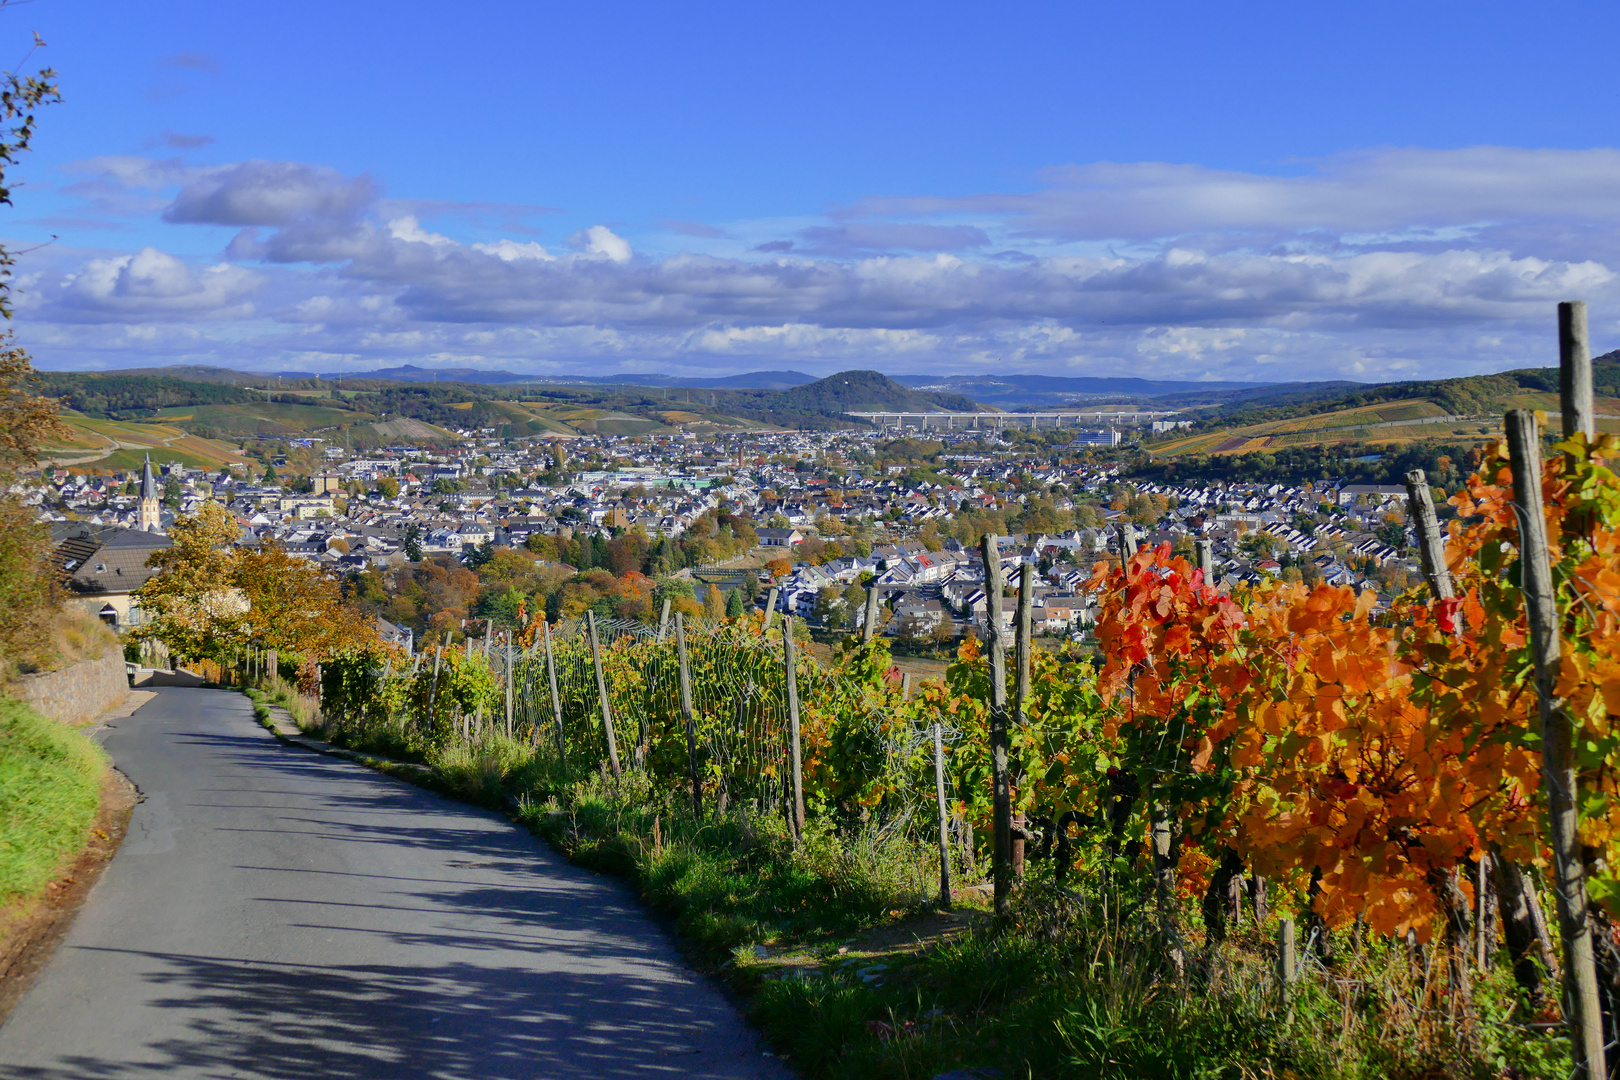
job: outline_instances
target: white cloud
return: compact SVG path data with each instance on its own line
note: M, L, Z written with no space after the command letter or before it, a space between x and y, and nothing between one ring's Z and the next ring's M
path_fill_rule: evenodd
M492 255L506 262L528 259L541 260L549 260L553 258L541 244L534 242L519 242L508 239L502 239L491 243L475 243L471 245L472 249L487 254Z
M94 336L173 349L176 323L194 320L199 341L258 366L291 366L288 356L332 356L391 363L434 355L483 366L587 369L624 362L753 366L895 365L895 370L1025 370L1280 378L1458 373L1542 362L1552 302L1573 297L1590 300L1599 347L1620 336L1620 199L1620 150L1542 151L1487 147L1456 151L1382 150L1304 165L1296 175L1276 176L1158 163L1098 163L1047 170L1040 190L1024 194L867 200L836 216L689 230L736 254L635 254L628 229L594 225L567 238L568 252L501 235L502 206L462 215L421 212L447 235L423 227L415 202L383 201L374 181L300 163L253 161L208 169L131 157L88 161L85 197L111 208L170 192L166 221L239 226L227 258L265 264L259 273L228 263L200 268L150 248L134 253L44 251L27 264L22 320L71 350L95 350ZM458 227L496 237L467 242Z
M43 314L68 320L147 321L152 319L244 317L253 315L253 307L246 300L261 284L257 275L240 267L220 263L197 271L173 256L149 246L131 255L89 261L79 272L64 277L54 295L48 298Z
M633 254L630 244L605 226L595 224L573 238L575 243L587 253L605 256L615 262L623 263L629 261Z
M387 228L388 233L393 239L410 243L420 243L435 247L453 245L454 241L448 237L423 230L415 216L406 216L389 222Z

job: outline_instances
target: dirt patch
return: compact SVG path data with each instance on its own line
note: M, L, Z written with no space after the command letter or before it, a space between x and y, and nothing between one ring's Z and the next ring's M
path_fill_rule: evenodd
M117 769L109 768L103 782L100 808L89 834L89 842L76 859L47 884L44 895L0 910L0 1024L20 1000L37 973L45 967L87 896L124 837L132 811L140 797L134 786Z

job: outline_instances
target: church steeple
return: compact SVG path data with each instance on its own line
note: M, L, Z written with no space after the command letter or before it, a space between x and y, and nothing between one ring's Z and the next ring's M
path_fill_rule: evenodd
M142 531L153 532L161 532L160 511L158 489L152 470L149 454L146 454L139 494L138 528Z

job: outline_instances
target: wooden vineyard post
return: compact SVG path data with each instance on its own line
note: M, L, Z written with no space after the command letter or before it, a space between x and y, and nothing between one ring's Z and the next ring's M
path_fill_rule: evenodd
M550 626L549 621L544 624L544 649L550 695L552 706L559 761L566 770L567 765L565 735L563 714L558 687Z
M996 915L1008 914L1011 886L1011 809L1009 763L1009 738L1005 675L1006 645L1002 624L1002 576L995 534L986 534L980 545L985 572L991 692L989 723L989 745L992 765L993 837L992 870Z
M1452 601L1455 597L1453 582L1445 556L1444 538L1439 526L1431 492L1424 470L1414 469L1405 474L1409 510L1417 536L1423 573L1436 602Z
M909 701L911 696L911 672L903 672L901 679L901 695L903 701Z
M1292 1011L1293 987L1297 974L1297 955L1295 922L1290 918L1283 918L1280 922L1278 930L1277 961L1277 972L1279 987L1279 1009L1287 1017Z
M1212 587L1216 584L1213 555L1213 541L1209 539L1199 539L1194 542L1195 556L1197 568L1203 572L1205 584Z
M1593 379L1590 353L1586 304L1580 301L1558 303L1557 308L1560 354L1560 381L1563 435L1567 439L1579 432L1591 437L1596 433L1593 393Z
M675 616L675 630L678 662L680 705L684 724L688 754L688 768L695 819L702 820L702 793L698 762L694 716L683 615L678 612Z
M1563 992L1576 1078L1593 1080L1606 1076L1601 1012L1595 966L1594 941L1578 833L1578 793L1573 751L1573 722L1555 688L1561 660L1560 616L1554 590L1542 496L1540 435L1534 411L1515 408L1506 414L1506 429L1521 536L1520 577L1530 631L1539 704L1544 788L1547 794L1548 838L1554 858L1555 894L1563 948Z
M434 664L428 699L428 724L430 728L436 721L436 698L442 659L442 646L435 645Z
M510 629L506 632L505 681L505 734L508 739L512 738L513 730L514 690L513 678L514 672L512 635Z
M1120 542L1122 569L1128 570L1129 561L1136 555L1139 549L1139 544L1136 527L1131 524L1127 523L1120 526Z
M1538 947L1542 955L1551 955L1551 943L1545 936L1537 900L1518 867L1487 875L1488 860L1501 858L1494 851L1480 852L1477 904L1475 964L1483 971L1490 946L1486 939L1484 888L1488 876L1495 890L1510 952L1514 954L1516 975L1522 988L1533 998L1540 997L1540 972L1529 958L1531 947ZM1455 586L1445 556L1444 541L1433 506L1432 493L1423 470L1411 470L1405 475L1409 509L1419 546L1422 569L1436 603L1455 601ZM1460 612L1452 614L1457 634L1463 633Z
M801 762L800 718L796 671L796 659L791 616L784 616L782 633L784 645L785 679L789 722L790 762L792 793L792 824L795 837L802 839L805 820Z
M862 644L868 643L872 640L875 630L879 597L878 587L875 582L868 588L866 600L864 622L862 632Z
M950 862L948 819L943 751L942 723L936 721L933 728L934 765L938 811L940 872L940 908L947 911L951 909Z
M608 689L602 662L594 612L588 610L586 614L590 644L609 759L609 765L615 779L621 777L621 772Z
M773 585L769 591L762 622L762 633L770 630L775 614L778 595L778 587Z
M1015 627L1015 693L1012 722L1020 731L1026 723L1025 709L1031 688L1033 587L1036 567L1027 561L1019 565L1019 580ZM1022 879L1025 871L1024 814L1016 811L1012 820L1011 853L1012 872L1015 878ZM1009 760L1009 774L1017 768Z
M662 602L658 628L657 639L660 643L665 640L670 614L671 606L671 598L666 596Z

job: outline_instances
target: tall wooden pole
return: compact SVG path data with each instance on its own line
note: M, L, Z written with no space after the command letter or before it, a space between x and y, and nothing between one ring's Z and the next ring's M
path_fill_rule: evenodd
M778 595L778 587L773 585L769 591L762 623L762 632L770 629L774 619Z
M1592 436L1596 433L1592 373L1586 304L1580 301L1560 302L1557 306L1560 358L1560 380L1563 436L1567 439L1579 432Z
M868 589L866 600L865 615L862 633L862 640L863 644L871 641L875 631L877 615L879 604L879 593L877 584L874 582Z
M658 627L657 640L661 642L665 639L671 608L671 598L666 596L662 602Z
M544 649L559 761L566 768L567 760L564 721L558 686L550 625L548 621L544 624Z
M1028 561L1019 565L1019 582L1015 631L1015 660L1016 674L1013 724L1021 730L1026 723L1025 708L1031 691L1033 590L1035 567ZM1011 842L1012 873L1020 880L1024 875L1025 845L1021 835L1024 814L1018 812L1013 815L1014 830ZM1009 773L1017 771L1016 765L1009 761Z
M1213 555L1213 541L1209 539L1199 539L1194 542L1195 557L1197 568L1203 572L1205 584L1212 587L1216 584Z
M434 664L428 699L428 723L430 727L436 722L436 698L442 659L442 647L436 644L434 655Z
M939 833L940 879L940 910L951 910L950 864L948 829L948 815L943 754L942 723L936 722L933 727L934 760Z
M512 738L513 730L514 684L513 644L511 631L509 629L506 633L505 682L505 732L508 739Z
M1431 491L1424 470L1415 469L1404 474L1408 495L1408 508L1417 536L1423 573L1436 601L1455 599L1455 593L1452 578L1446 561L1443 535L1439 526Z
M1002 623L1002 578L999 553L994 534L986 534L980 544L985 573L991 689L989 736L992 770L993 820L993 875L995 908L998 915L1008 914L1012 882L1011 867L1011 808L1009 762L1009 738L1005 672L1006 660L1006 643Z
M785 679L789 722L790 760L792 795L792 821L795 837L802 837L805 820L801 759L800 717L796 671L796 659L791 616L784 616L782 633L784 645Z
M607 683L602 662L594 612L587 610L587 622L589 639L599 696L601 714L603 722L610 767L615 779L620 778L621 772Z
M695 725L683 615L677 611L675 618L675 629L678 661L680 705L684 722L688 754L688 765L694 813L697 819L702 819L702 793L696 742Z
M1510 867L1505 871L1488 875L1498 898L1498 908L1506 925L1508 945L1515 958L1515 972L1522 986L1533 996L1538 996L1540 973L1529 956L1532 947L1539 947L1543 956L1551 956L1551 941L1545 938L1538 902L1520 868ZM1408 507L1418 540L1422 568L1434 601L1455 599L1455 585L1446 560L1443 535L1440 530L1425 472L1419 469L1407 472ZM1477 919L1476 967L1484 968L1487 948L1484 892L1487 862L1500 854L1482 851L1479 856L1479 880L1476 894L1479 911ZM1456 621L1456 633L1463 633L1460 616Z
M1595 965L1594 944L1578 830L1578 793L1573 751L1573 722L1556 690L1561 656L1560 616L1553 584L1543 504L1540 435L1533 410L1515 409L1506 413L1506 428L1517 509L1520 515L1521 584L1531 636L1540 714L1543 785L1546 792L1550 844L1554 858L1556 902L1564 953L1563 988L1576 1078L1591 1080L1605 1077L1603 1028Z

